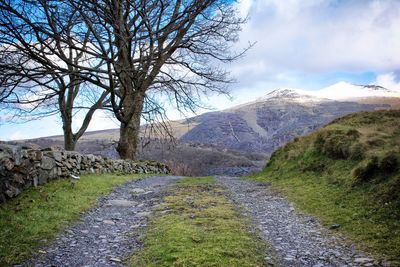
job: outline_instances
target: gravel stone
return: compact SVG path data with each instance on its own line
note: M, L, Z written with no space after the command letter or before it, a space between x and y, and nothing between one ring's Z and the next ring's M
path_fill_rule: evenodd
M130 191L134 194L142 194L146 191L144 189L140 188L134 188Z
M133 201L131 201L124 199L112 199L114 200L110 200L108 204L110 204L112 206L127 207L131 207L137 205L137 202Z
M372 258L357 258L356 257L355 262L360 263L369 263L375 260L371 259Z

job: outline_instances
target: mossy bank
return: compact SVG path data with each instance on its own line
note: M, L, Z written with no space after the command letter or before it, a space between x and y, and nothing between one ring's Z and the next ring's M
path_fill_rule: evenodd
M289 197L301 210L318 216L325 225L340 224L339 229L335 230L343 233L358 243L360 247L372 253L378 258L385 258L391 260L395 264L400 263L400 144L400 110L383 110L379 111L355 113L336 120L325 127L308 136L296 139L274 153L263 172L250 177L257 180L271 181L273 185Z

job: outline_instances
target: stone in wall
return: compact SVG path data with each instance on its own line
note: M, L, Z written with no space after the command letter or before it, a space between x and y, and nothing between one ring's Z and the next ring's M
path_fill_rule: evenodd
M30 187L46 183L52 180L68 177L72 174L77 175L95 173L111 173L116 172L125 174L136 173L159 173L166 174L170 173L169 167L159 162L143 161L136 162L127 160L114 160L100 156L90 155L85 155L70 151L66 151L58 148L48 148L40 150L35 146L12 144L1 142L0 145L0 202L3 202L18 195L23 191Z

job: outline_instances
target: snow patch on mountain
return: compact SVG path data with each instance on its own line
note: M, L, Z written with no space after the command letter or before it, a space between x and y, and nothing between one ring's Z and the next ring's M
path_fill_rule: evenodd
M313 95L313 91L307 91L299 89L288 88L284 88L282 89L278 89L270 92L264 96L260 98L257 99L256 102L261 102L274 100L291 101L291 102L304 103L316 102L329 101L328 99L318 97L318 96Z
M341 100L358 98L373 97L400 97L400 92L382 87L383 86L371 85L357 85L344 82L340 82L330 86L317 91L309 92L315 96L336 100Z

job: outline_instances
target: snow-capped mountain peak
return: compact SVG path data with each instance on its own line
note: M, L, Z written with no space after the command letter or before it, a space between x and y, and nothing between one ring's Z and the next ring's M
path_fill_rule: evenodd
M359 98L370 97L400 97L400 92L388 89L381 86L373 85L357 85L344 82L340 82L330 86L322 89L318 91L313 92L313 95L317 96L336 100L345 99Z
M307 91L299 89L285 88L281 88L283 89L277 89L272 91L268 93L263 97L257 99L257 102L264 101L268 101L277 99L278 100L297 102L318 102L326 100L313 95L311 91Z
M264 99L273 98L297 98L302 96L294 89L291 89L285 88L283 89L277 89L272 91L265 95Z

